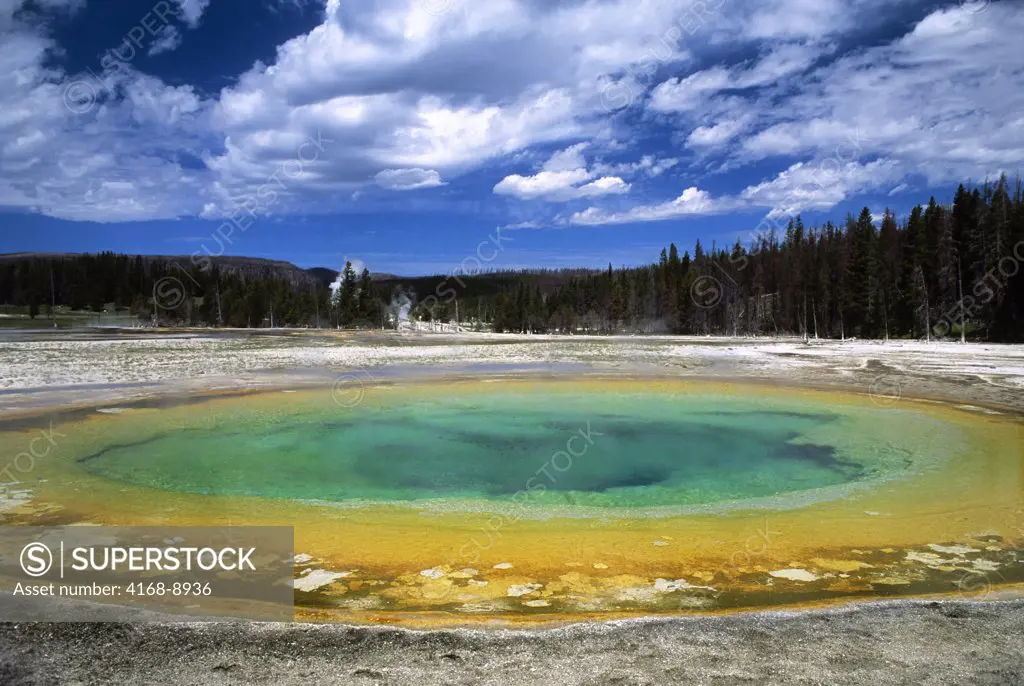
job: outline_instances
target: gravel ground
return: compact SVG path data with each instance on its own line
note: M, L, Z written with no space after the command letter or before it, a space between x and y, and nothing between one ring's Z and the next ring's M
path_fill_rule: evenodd
M899 601L800 613L765 613L576 625L549 630L444 630L427 632L332 625L182 624L0 624L0 684L56 684L402 684L871 684L1024 684L1024 600L976 602Z
M140 332L97 332L0 333L0 414L34 412L42 408L80 406L249 388L325 384L347 374L367 384L393 373L455 372L468 366L485 367L579 368L615 373L729 378L841 388L871 394L885 408L905 397L924 397L1024 411L1024 345L905 341L803 341L796 339L611 336L538 336L499 334L428 334L248 331L168 333Z

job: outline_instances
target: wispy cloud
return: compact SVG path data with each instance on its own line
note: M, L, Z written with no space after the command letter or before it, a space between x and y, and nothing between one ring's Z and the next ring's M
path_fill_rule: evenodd
M81 0L50 0L25 13L23 0L8 0L0 7L0 207L62 218L104 222L223 215L277 178L275 215L341 211L384 194L402 202L470 203L508 209L507 222L561 210L569 226L654 221L763 209L827 208L852 197L916 186L1016 171L1024 154L1024 70L1019 69L1019 36L1024 34L1024 3L1006 0L972 13L953 3L940 9L888 0L733 0L686 41L661 41L679 23L680 5L674 0L545 3L526 0L458 3L447 12L431 12L420 1L326 2L319 25L279 45L268 63L257 62L217 93L166 81L127 62L78 73L62 72L55 58L65 50L46 29L54 11L70 14ZM179 0L180 19L160 31L148 48L151 55L187 56L189 29L203 25L211 0ZM609 110L601 97L601 86L629 72L651 81L628 116ZM866 132L855 158L845 158L835 177L809 193L809 172L834 155L854 131ZM918 13L901 36L885 37L876 28L898 16ZM298 150L309 138L330 140L312 161L296 163ZM730 171L724 190L709 177L723 168ZM658 70L645 69L652 53L659 55Z

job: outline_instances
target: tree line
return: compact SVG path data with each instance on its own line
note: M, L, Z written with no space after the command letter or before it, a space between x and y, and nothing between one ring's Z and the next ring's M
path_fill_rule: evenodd
M755 335L792 334L824 338L916 338L959 337L999 341L1024 340L1024 194L1020 178L1011 186L1005 177L977 188L958 187L951 205L939 204L933 196L925 206L917 205L902 222L888 210L878 219L867 208L839 225L830 222L808 229L799 215L770 226L745 246L740 240L730 247L705 249L698 240L692 255L670 244L653 265L576 276L549 293L524 282L500 296L492 324L499 331L569 331Z
M5 256L0 261L0 303L23 310L32 317L50 316L54 309L82 312L128 312L146 324L238 327L285 326L315 326L321 312L321 325L330 325L330 303L328 286L294 266L262 260L239 258L214 259L202 267L190 263L189 259L126 255L104 252L99 254Z
M400 328L415 320L451 322L501 332L572 333L650 333L764 335L791 334L823 338L916 338L957 337L997 341L1024 340L1024 192L1020 178L1011 184L1005 177L978 187L959 186L950 205L931 199L899 220L890 210L875 218L867 208L842 222L807 228L799 215L769 222L755 237L726 247L695 245L692 254L671 243L652 264L628 268L506 271L407 278L390 276L373 278L367 269L357 275L349 263L340 273L322 269L304 270L282 263L241 258L214 258L199 266L170 258L101 254L6 256L0 260L0 302L38 317L56 308L99 311L112 307L130 312L145 324L240 327Z

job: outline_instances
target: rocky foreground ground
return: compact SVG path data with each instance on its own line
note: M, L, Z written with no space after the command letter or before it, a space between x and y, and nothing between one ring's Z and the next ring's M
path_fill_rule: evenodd
M746 338L655 336L543 336L500 334L409 334L393 332L356 332L256 330L217 331L88 331L0 332L0 417L47 408L96 405L152 398L181 397L205 392L267 387L331 384L339 379L368 386L394 375L458 373L462 370L592 372L679 377L706 377L831 387L872 395L882 407L890 407L907 397L924 397L1024 411L1024 345L910 341L802 340L794 338Z
M795 613L756 613L727 616L628 621L533 631L494 630L486 631L448 630L426 632L331 625L186 624L0 624L0 683L13 685L58 684L303 684L821 684L1024 684L1024 600L980 602L899 601L836 610Z

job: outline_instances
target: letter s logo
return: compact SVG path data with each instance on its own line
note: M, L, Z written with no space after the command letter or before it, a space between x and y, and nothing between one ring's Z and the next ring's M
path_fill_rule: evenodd
M22 550L20 558L20 563L23 570L26 574L32 577L39 577L44 575L51 569L53 562L52 554L48 547L41 543L36 542L26 545Z

